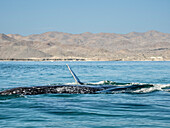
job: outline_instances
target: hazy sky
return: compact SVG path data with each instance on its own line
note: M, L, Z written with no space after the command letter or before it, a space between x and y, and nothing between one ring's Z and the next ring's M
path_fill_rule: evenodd
M73 33L79 33L88 32L97 33L101 32L114 33L128 33L133 31L140 32L145 32L151 30L156 30L161 32L170 33L170 0L0 0L0 33L10 34L14 34L16 33L24 35L35 34L41 33L49 31L55 31Z

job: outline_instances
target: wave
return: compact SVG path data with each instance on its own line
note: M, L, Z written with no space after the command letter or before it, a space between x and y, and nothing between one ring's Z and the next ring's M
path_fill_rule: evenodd
M27 96L22 95L0 95L0 100L5 100L17 98L22 98L20 97L24 98Z
M125 85L129 85L131 83L118 83L113 81L109 81L107 80L105 81L101 81L94 83L87 83L88 86L88 84L93 85L115 85L120 86Z
M128 85L132 83L120 83L112 81L104 80L106 81L102 81L91 83L85 83L82 85L115 85L119 86ZM73 83L63 83L66 85L75 85L75 82L71 82ZM59 84L49 84L52 85L59 85L62 83L57 83Z

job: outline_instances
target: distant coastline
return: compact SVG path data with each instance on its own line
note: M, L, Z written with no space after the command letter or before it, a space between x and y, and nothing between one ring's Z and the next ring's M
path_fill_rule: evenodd
M162 33L154 30L142 33L136 32L132 32L127 34L105 33L89 33L89 32L78 34L74 34L59 32L48 32L40 34L36 34L24 36L17 34L0 34L0 60L3 61L170 61L170 33Z
M60 58L56 59L44 58L38 58L34 59L36 58L24 59L16 59L10 58L12 59L0 59L0 61L170 61L170 60L166 59L168 60L162 59L164 60L160 59L152 59L154 58L148 59L143 59L145 60L139 59L135 59L137 60L134 59L135 60L122 59L111 60L110 58L110 60L104 59L93 59L79 58L74 59L76 58Z

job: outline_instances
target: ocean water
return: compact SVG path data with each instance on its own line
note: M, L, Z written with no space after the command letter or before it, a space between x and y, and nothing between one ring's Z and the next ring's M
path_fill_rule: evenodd
M147 128L153 127L154 128L170 128L170 62L126 62L112 61L110 62L0 62L0 91L16 87L44 86L49 85L74 84L74 80L71 75L66 65L67 63L77 75L82 82L97 85L107 84L119 86L144 85L153 85L153 87L149 87L143 88L114 91L110 90L106 92L97 94L48 94L38 95L16 96L0 96L0 128L44 128L48 127L59 128L127 128L131 127L136 128L140 127Z

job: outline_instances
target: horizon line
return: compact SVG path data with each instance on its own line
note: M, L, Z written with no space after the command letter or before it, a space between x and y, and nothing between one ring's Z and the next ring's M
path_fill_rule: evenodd
M158 32L168 34L170 34L170 33L167 33L155 30L150 30L143 32L131 31L133 32L123 33L118 33L112 32L114 33L110 32L89 32L75 33L68 32L56 31L48 31L39 33L31 34L26 34L12 33L8 33L8 34L4 33L0 33L0 34L11 35L9 34L13 35L27 36L34 35L38 35L51 32L62 33L70 34L74 35L87 34L85 33L96 34L102 34L100 33L107 34L118 34L123 35L133 33L139 33L143 34L141 33L154 32Z

